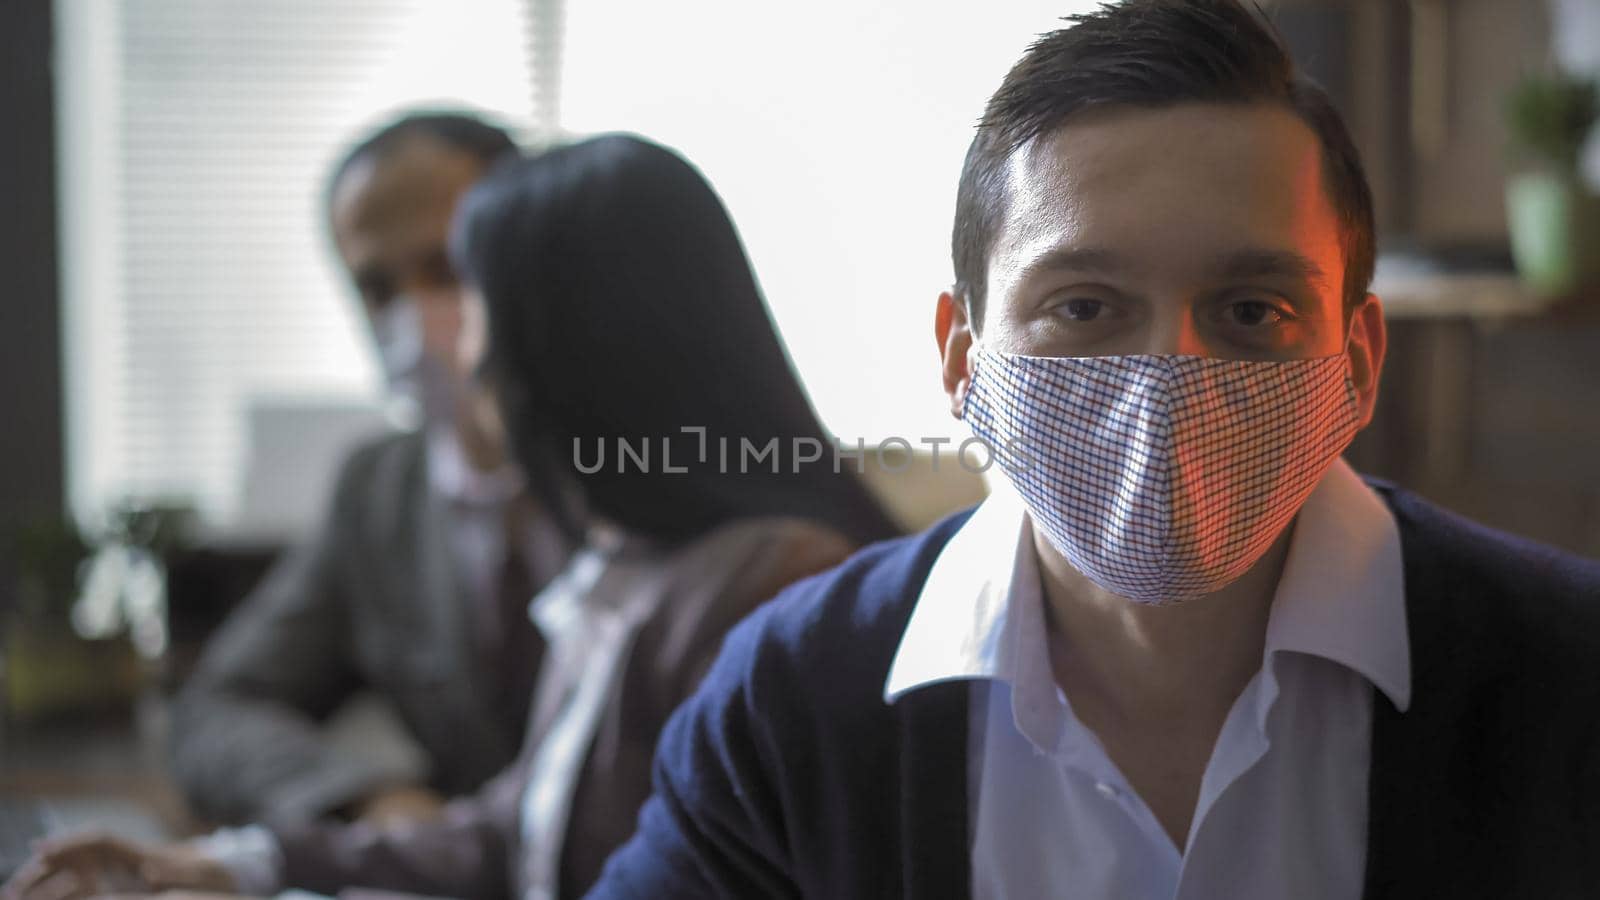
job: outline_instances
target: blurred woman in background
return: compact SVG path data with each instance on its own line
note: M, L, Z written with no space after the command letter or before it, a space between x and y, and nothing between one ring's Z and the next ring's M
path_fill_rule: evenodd
M496 399L480 412L491 426L503 421L515 457L548 508L583 545L567 570L535 598L530 611L547 644L523 750L514 765L474 797L452 802L438 821L389 830L364 823L240 829L172 848L143 848L108 839L71 839L46 846L9 888L15 895L60 900L105 889L183 889L268 894L292 887L332 894L349 885L442 896L578 896L595 880L607 855L631 834L638 809L649 792L653 745L670 712L699 682L730 626L789 582L840 562L855 546L896 532L885 513L833 450L786 358L731 221L702 176L674 153L636 137L606 136L559 148L499 172L472 190L457 217L452 252L472 290L463 353L477 361Z

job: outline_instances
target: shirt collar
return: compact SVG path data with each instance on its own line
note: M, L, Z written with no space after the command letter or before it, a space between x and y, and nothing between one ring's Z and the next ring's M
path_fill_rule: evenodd
M660 565L659 556L648 539L632 535L608 523L596 521L590 524L584 544L573 552L567 564L529 603L529 615L549 643L555 643L562 635L571 634L580 623L588 627L598 622L631 624L652 612L659 599L659 591L626 589L626 585L635 579L646 580Z
M1341 459L1330 468L1301 509L1268 621L1265 657L1284 651L1318 655L1353 669L1381 689L1401 711L1410 701L1410 664L1398 528L1388 508ZM948 542L930 572L903 635L883 690L888 703L909 691L941 681L979 678L1015 681L1019 662L1036 657L1013 646L1027 634L1008 641L1007 619L1016 619L1014 625L1043 620L1021 603L1043 604L1026 508L1008 485L1001 483Z
M1027 587L1012 585L1018 574L1036 566L1033 549L1024 538L1029 533L1025 508L1008 484L996 483L991 493L949 540L935 561L908 622L885 685L885 700L892 702L908 690L943 681L1002 677L1001 660L1009 655L1003 642L1012 596Z
M1266 653L1295 652L1324 657L1360 673L1384 692L1399 710L1408 709L1411 693L1411 670L1399 528L1387 506L1341 459L1323 477L1295 520L1294 533L1267 626Z
M502 506L520 493L524 485L520 471L508 462L488 472L479 471L468 462L465 452L453 430L435 427L428 430L426 462L428 483L435 492L451 501L469 506L492 507Z

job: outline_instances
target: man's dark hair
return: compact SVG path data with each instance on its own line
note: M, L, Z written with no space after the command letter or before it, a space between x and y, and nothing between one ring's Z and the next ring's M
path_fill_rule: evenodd
M1280 40L1263 16L1234 0L1131 0L1065 19L1074 25L1042 35L1014 65L988 103L965 160L958 191L952 246L957 298L965 301L975 327L982 320L989 258L1005 212L1008 158L1030 141L1052 133L1082 111L1115 107L1161 108L1183 103L1283 103L1314 131L1322 146L1324 188L1340 221L1341 246L1345 254L1344 299L1347 311L1366 294L1374 268L1375 244L1371 192L1353 142L1327 93L1297 70Z
M334 193L345 174L358 163L370 159L380 161L412 139L425 138L440 142L452 149L477 158L486 171L504 160L518 156L518 147L506 131L468 112L439 110L408 113L384 126L347 151L340 159L327 183L325 207L330 208Z

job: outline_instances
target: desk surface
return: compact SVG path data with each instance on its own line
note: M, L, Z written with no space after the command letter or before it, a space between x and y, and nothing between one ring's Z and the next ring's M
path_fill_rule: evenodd
M165 704L158 696L143 696L130 714L99 716L44 723L7 722L0 736L0 797L37 801L47 809L52 833L94 827L137 840L153 841L196 834L202 825L193 817L167 773L165 761Z

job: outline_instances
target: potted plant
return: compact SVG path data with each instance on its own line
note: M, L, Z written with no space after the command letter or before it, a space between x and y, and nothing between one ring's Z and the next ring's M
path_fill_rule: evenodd
M129 642L123 637L88 639L74 627L73 613L80 592L81 574L94 549L70 521L42 520L27 524L11 537L16 567L16 605L0 614L0 710L9 721L28 722L64 715L125 708L137 683L137 659Z
M184 505L128 501L113 509L103 534L90 541L71 522L50 520L31 524L15 535L19 603L0 617L0 712L20 722L62 715L125 709L156 670L166 646L167 635L164 557L171 549L184 543L193 524L193 511Z
M1567 295L1588 284L1600 281L1600 199L1585 183L1579 167L1583 147L1600 111L1600 95L1593 80L1559 73L1525 75L1511 91L1506 104L1507 123L1516 153L1524 162L1521 171L1510 178L1507 185L1507 213L1512 252L1521 278L1536 292L1546 295Z

